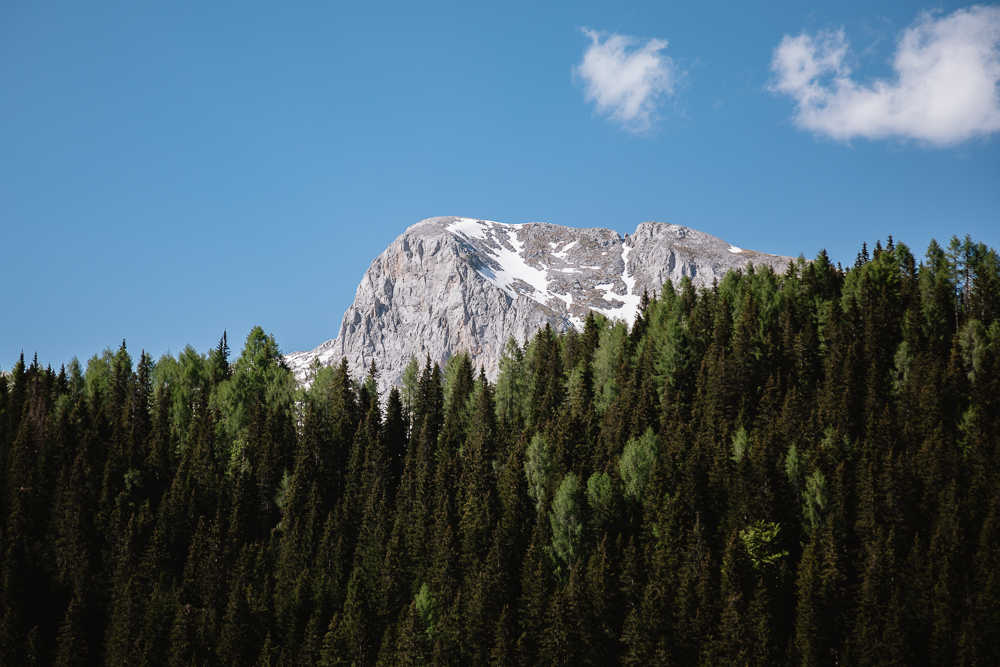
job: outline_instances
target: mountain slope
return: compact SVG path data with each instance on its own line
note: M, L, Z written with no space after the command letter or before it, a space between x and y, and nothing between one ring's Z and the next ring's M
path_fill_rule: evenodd
M656 222L642 222L634 234L621 237L611 229L579 229L543 223L508 224L464 218L441 217L428 219L411 226L371 263L357 290L354 303L346 311L337 337L310 351L289 353L285 358L300 380L306 378L308 365L315 359L327 366L345 357L354 376L362 376L373 359L380 369L382 390L397 383L411 355L440 362L463 350L494 379L502 349L509 336L524 341L548 323L558 330L581 326L589 310L632 324L644 289L653 297L667 280L677 283L686 274L696 286L707 286L733 268L745 268L749 262L783 271L792 258L740 249L710 235L681 226Z

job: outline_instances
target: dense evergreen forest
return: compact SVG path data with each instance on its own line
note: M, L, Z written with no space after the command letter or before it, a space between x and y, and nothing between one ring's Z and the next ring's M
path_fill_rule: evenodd
M56 371L22 359L0 379L0 665L603 665L999 665L1000 649L1000 261L994 250L968 240L930 246L922 263L891 238L844 271L820 256L790 265L783 275L750 267L698 292L687 282L645 299L633 327L590 315L582 332L542 330L530 341L508 343L495 385L461 353L440 367L414 359L400 387L380 397L376 367L364 378L351 378L346 367L314 368L309 389L297 387L273 337L255 328L237 357L224 337L212 352L133 358L125 346Z

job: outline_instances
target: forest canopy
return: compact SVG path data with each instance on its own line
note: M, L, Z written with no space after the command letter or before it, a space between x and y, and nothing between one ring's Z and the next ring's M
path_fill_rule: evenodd
M825 254L791 263L783 274L749 266L700 291L687 280L645 297L632 327L591 313L582 331L542 329L529 341L508 341L495 384L461 352L440 365L414 357L399 386L380 396L377 366L354 378L345 363L311 369L308 388L297 386L274 337L255 327L235 357L225 336L207 354L188 348L156 360L122 346L56 370L21 358L0 380L0 665L650 665L973 665L1000 664L1000 259L994 250L967 238L930 246L922 261L890 237L844 270Z

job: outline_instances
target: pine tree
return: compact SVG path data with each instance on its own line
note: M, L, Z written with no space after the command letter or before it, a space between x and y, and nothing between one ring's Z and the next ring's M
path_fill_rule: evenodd
M549 574L545 565L541 548L533 541L524 557L523 564L521 586L522 594L518 602L519 616L519 636L517 642L518 663L522 665L536 664L546 610L549 600L551 587Z
M472 664L488 664L492 647L497 632L506 630L505 626L498 628L497 624L506 608L500 609L505 598L504 581L507 574L503 568L502 548L499 542L495 538L489 552L475 562L475 566L468 571L460 599L464 602L461 613L462 629L460 636L462 658ZM507 642L508 638L504 637L502 641Z
M151 583L142 574L140 568L143 548L153 526L148 503L144 503L137 514L131 517L118 546L113 574L110 612L105 641L105 660L112 664L127 664L139 662L137 647L141 620L145 614L146 601L151 591Z
M383 434L385 451L387 459L388 472L387 487L392 497L394 497L398 488L404 465L406 454L408 425L404 408L398 389L394 386L390 392L387 404Z
M96 652L89 644L86 629L86 608L74 597L70 602L66 612L64 620L60 627L53 658L53 664L59 667L72 667L88 665L91 660L91 654Z
M500 617L497 622L494 634L493 646L490 652L490 658L489 665L492 667L513 667L515 664L513 647L511 641L511 637L509 613L509 607L505 606L501 612Z
M461 482L465 498L460 516L460 531L462 543L462 563L467 572L471 572L474 564L485 558L491 531L499 519L499 510L493 468L496 457L496 437L495 409L489 387L483 387L478 394L472 420L471 429L463 455L463 470Z
M910 664L912 660L899 634L901 608L897 580L885 575L896 568L894 543L895 535L890 531L887 535L879 529L867 540L864 567L860 589L857 596L853 628L845 650L845 660L850 660L853 664L868 665Z
M965 665L994 664L1000 659L1000 647L995 640L995 629L1000 621L1000 494L994 494L987 517L983 524L971 563L972 569L967 578L970 606L963 620L961 630L957 639L959 656L957 663Z
M538 663L546 665L580 665L583 657L579 623L579 604L578 597L580 585L580 568L575 568L571 573L567 582L557 588L550 600L546 615L546 625L541 638L541 645Z
M691 664L698 662L702 644L701 638L708 637L717 620L718 608L720 602L715 565L702 524L697 517L688 535L686 550L678 576L677 592L674 614L677 642L673 648L679 662Z

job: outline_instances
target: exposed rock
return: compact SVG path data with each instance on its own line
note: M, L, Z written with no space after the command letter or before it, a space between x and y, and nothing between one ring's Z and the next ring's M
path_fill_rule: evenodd
M345 356L354 377L362 377L373 359L380 370L380 390L397 384L411 356L443 363L451 356L463 350L495 380L503 346L511 336L522 342L548 323L558 330L581 326L590 309L632 324L644 289L654 296L668 279L676 284L686 275L699 287L708 286L731 269L768 264L781 273L792 258L739 249L713 236L681 226L656 222L642 222L634 234L621 238L616 232L601 228L579 229L543 223L510 224L441 216L412 225L372 262L357 290L355 301L346 311L337 337L308 352L293 352L285 358L301 381L314 358L329 366Z

